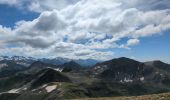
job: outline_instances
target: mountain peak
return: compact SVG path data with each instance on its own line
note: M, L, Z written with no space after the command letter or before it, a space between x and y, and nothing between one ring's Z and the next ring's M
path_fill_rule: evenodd
M135 62L137 61L130 58L124 57L119 57L121 58L111 59L113 60L126 61L135 61Z
M41 61L37 61L33 63L29 66L31 67L29 68L34 67L46 68L50 67L51 68L56 68L57 66L50 63L45 63Z
M40 61L36 61L34 62L29 66L39 66L44 65L44 63Z
M71 81L68 77L57 71L51 68L48 68L44 69L44 70L40 72L38 76L39 76L38 79L37 79L32 83L32 87L37 87L47 83L54 82L71 82Z
M29 73L36 73L41 70L47 68L57 68L57 66L52 64L45 63L40 61L35 61L37 62L32 63L29 67L27 71Z
M163 62L159 60L157 60L150 62L146 62L145 64L150 66L157 67L157 68L165 70L170 71L170 65Z
M66 63L60 66L64 68L63 71L64 72L73 71L71 70L76 70L76 71L81 69L83 67L74 61L69 61L71 62Z

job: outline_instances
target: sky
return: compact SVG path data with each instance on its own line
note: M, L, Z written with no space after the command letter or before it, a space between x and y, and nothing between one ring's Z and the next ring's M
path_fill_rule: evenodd
M170 0L0 0L0 55L13 56L13 55L24 56L30 56L38 58L47 57L47 58L60 57L74 59L89 59L87 58L102 60L107 60L119 57L127 57L142 61L161 60L170 63Z

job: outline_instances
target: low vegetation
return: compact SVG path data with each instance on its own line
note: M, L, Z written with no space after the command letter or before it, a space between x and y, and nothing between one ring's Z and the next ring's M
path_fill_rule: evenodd
M160 94L155 94L151 95L137 96L132 96L124 97L126 96L116 97L109 97L97 98L93 98L79 99L73 99L76 100L170 100L170 93L164 93Z

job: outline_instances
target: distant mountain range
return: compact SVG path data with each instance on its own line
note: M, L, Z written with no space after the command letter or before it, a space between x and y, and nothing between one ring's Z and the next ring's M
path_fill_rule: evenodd
M99 62L100 62L102 61L91 59L74 59L76 60L72 59L58 57L54 58L41 58L37 59L32 57L16 56L8 57L10 56L0 56L0 61L4 60L9 61L14 61L18 64L26 66L28 66L34 62L37 61L41 61L45 63L48 63L56 65L61 65L68 62L73 61L74 61L84 67L90 67L94 65Z
M0 100L57 100L82 98L101 97L124 96L144 95L149 94L159 93L166 92L170 92L170 65L160 61L141 62L131 59L123 57L114 59L108 61L95 63L94 64L95 60L71 60L62 58L54 60L47 59L43 58L38 60L30 57L29 58L21 57L1 57L0 66ZM84 67L77 61L83 62L87 65L89 65L85 63L93 63L93 66L89 67ZM18 63L20 61L21 61L27 64L23 64Z

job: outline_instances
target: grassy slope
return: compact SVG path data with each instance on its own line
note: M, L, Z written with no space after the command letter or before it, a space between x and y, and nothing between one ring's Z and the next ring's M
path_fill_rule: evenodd
M73 99L76 100L170 100L170 93L163 93L161 94L155 94L151 95L137 96L122 97L110 97L100 98L96 98L82 99Z

